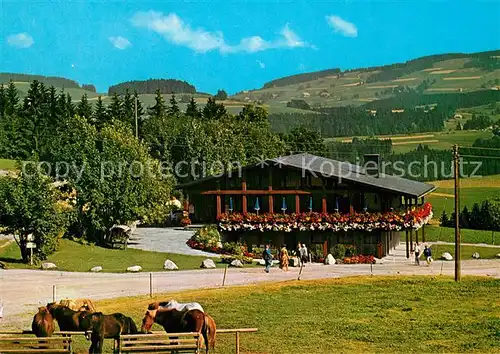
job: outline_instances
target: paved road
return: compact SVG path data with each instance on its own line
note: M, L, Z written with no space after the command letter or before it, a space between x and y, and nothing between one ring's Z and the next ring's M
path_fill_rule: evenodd
M0 271L0 297L3 301L4 309L4 319L0 321L0 327L8 326L18 328L26 328L30 322L30 316L15 316L24 313L35 313L37 307L52 300L53 285L56 285L56 298L84 298L101 299L145 294L149 294L149 274L75 273L52 271L9 270ZM200 270L153 273L153 284L154 292L169 292L182 290L221 287L223 273L222 268L213 270ZM435 261L430 267L425 266L415 267L410 261L398 262L389 258L382 263L373 266L373 275L437 275L441 274L452 275L454 270L454 262ZM271 281L283 281L297 279L298 269L293 267L290 272L286 273L277 268L273 268L270 274L264 273L262 268L253 268L249 269L229 269L226 285L240 285ZM336 278L357 275L370 275L370 265L340 265L326 266L318 264L309 264L303 271L302 279ZM500 260L468 260L462 262L462 275L483 275L500 278Z
M137 228L131 237L129 244L129 248L135 248L150 251L165 252L188 255L214 257L219 257L216 255L198 250L195 250L186 245L186 241L195 233L191 230L185 230L178 228Z

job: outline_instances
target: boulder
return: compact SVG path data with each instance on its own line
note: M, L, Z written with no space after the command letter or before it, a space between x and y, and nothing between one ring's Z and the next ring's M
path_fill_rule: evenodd
M334 258L331 254L328 254L326 258L325 259L324 264L327 265L332 265L336 263L335 259Z
M239 268L243 267L243 263L240 260L236 259L234 260L229 264L233 267L237 267Z
M451 254L447 252L446 252L442 254L441 258L445 260L449 261L453 260L453 258Z
M142 271L142 267L137 265L133 266L127 268L127 272L138 272Z
M92 272L101 272L103 270L102 266L96 266L92 268L89 270Z
M297 257L291 257L289 260L289 266L292 267L299 267L300 265L299 258Z
M168 259L164 261L164 269L167 270L177 270L179 269L177 265L172 261Z
M257 264L263 266L265 266L265 260L261 259L257 259L259 260L256 260Z
M472 256L472 258L479 259L480 258L480 254L477 252L475 252Z
M56 269L57 269L57 268L56 264L48 262L43 262L41 265L41 269L45 270Z
M209 269L213 269L217 267L212 259L205 259L202 263L200 267L200 268Z
M496 258L500 258L500 253L496 255Z

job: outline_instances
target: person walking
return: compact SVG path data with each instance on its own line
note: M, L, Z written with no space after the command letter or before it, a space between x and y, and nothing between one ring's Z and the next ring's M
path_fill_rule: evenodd
M432 257L432 253L431 248L426 245L424 249L423 253L426 258L427 265L429 265L431 264L433 260Z
M269 245L267 245L266 244L265 249L263 252L263 260L264 258L266 269L265 267L265 272L268 273L270 272L270 269L272 265L272 259L273 259Z
M308 251L305 245L306 244L302 244L300 250L300 257L302 265L305 266L305 265L308 261Z
M285 245L282 245L279 256L280 264L280 268L284 270L284 271L288 271L289 261L289 257L288 252Z
M414 248L415 260L415 265L419 266L420 264L419 259L421 251L420 247L418 243L416 243Z

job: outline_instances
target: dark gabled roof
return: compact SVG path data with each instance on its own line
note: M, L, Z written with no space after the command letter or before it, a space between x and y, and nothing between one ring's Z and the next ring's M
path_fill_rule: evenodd
M380 189L412 197L421 197L435 190L435 186L425 183L411 180L391 175L381 173L377 176L369 175L364 168L358 165L304 153L300 154L284 156L272 159L266 160L267 165L280 167L284 166L306 171L316 175L328 178L330 177ZM216 176L210 176L205 178L189 182L178 186L178 188L186 187L216 178ZM245 169L253 168L259 166L263 167L263 164L246 166Z
M348 181L386 190L414 197L421 197L435 190L435 186L425 183L385 174L381 173L377 176L369 175L363 167L349 163L304 153L300 154L279 157L269 161L277 165L288 166L300 169L304 169L310 172L327 177L334 177Z

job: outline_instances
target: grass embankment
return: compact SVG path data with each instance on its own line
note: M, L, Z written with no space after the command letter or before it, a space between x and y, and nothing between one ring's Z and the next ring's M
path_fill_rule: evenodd
M478 252L480 256L480 259L498 259L497 254L500 254L500 248L489 247L473 246L465 246L461 245L461 260L466 260L473 259L472 256L475 252ZM436 245L432 245L431 247L433 254L433 259L439 259L444 252L448 252L455 258L455 245L444 245L438 244ZM421 260L425 260L423 257Z
M15 160L5 159L0 159L0 170L16 170L17 168L17 163Z
M481 243L495 245L500 245L500 232L496 232L481 230L461 229L461 241L464 243ZM446 242L454 242L455 238L455 232L454 228L434 226L426 226L425 229L426 238L426 242L435 242L439 241ZM419 240L421 240L421 231L419 231Z
M68 271L85 272L89 271L93 266L102 266L104 272L125 272L127 267L135 265L141 265L144 271L163 271L164 260L169 259L176 263L180 270L195 269L199 269L201 263L206 257L184 255L167 253L143 251L135 249L117 250L113 250L91 245L83 245L73 241L62 239L60 242L60 249L48 258L47 262L53 262L58 266L58 270ZM0 250L0 261L5 262L9 268L38 269L40 266L34 267L21 263L21 258L19 249L16 243L13 243ZM226 266L218 262L217 258L212 258L218 267Z
M133 317L136 322L140 323L149 302L174 298L182 302L199 301L214 318L219 328L257 327L259 332L251 334L243 334L241 338L241 353L360 353L398 353L471 352L500 353L500 301L498 297L500 290L500 280L465 277L459 284L447 277L406 277L402 278L374 277L354 277L350 278L295 282L185 292L176 294L165 294L151 299L145 296L98 301L97 308L105 313L122 312ZM217 354L234 353L234 335L218 335ZM79 338L75 347L79 353L87 351L90 343ZM110 350L113 341L105 340L105 346ZM162 330L156 324L153 330Z

